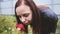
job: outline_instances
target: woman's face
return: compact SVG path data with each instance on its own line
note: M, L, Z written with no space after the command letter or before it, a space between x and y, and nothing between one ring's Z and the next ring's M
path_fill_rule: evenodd
M31 23L32 19L32 12L29 6L25 5L20 5L20 6L16 8L16 11L17 15L22 23L27 25Z

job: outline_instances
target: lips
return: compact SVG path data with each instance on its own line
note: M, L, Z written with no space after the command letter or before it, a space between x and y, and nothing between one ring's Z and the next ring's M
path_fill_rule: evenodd
M23 21L22 24L27 25L28 25L28 21Z
M21 23L25 24L28 23L26 22L28 21L25 21Z

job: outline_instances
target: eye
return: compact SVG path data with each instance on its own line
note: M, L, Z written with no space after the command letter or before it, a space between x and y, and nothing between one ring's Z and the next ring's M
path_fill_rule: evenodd
M20 15L16 15L20 18L22 17Z
M29 16L29 12L28 14L23 14L24 17L28 17Z

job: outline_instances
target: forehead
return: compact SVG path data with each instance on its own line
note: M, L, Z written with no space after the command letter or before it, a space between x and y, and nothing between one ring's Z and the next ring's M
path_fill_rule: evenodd
M22 5L16 8L16 10L17 13L27 13L31 12L31 11L30 7L25 5Z

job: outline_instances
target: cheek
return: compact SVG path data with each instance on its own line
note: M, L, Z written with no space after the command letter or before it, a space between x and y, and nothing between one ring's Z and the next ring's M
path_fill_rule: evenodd
M29 15L27 19L30 20L32 20L32 15Z

